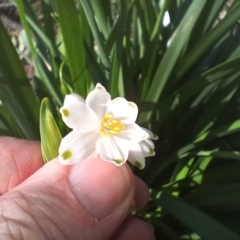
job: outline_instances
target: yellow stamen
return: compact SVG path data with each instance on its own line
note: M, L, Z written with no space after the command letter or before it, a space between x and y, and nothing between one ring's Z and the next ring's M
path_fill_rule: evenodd
M114 119L113 121L112 119L112 124L120 124L120 121Z
M105 122L114 117L113 116L112 114L108 114L104 116L103 122Z
M125 128L124 126L115 126L117 127L112 127L113 130L117 131L121 130Z
M113 118L113 116L112 114L108 114L104 116L101 126L100 132L103 137L107 137L109 132L109 134L111 134L115 135L119 133L119 131L120 131L126 128L124 125L122 125L120 121L115 119L111 119Z
M107 131L111 134L115 135L118 134L118 131L112 130Z
M110 125L104 122L102 123L102 127L107 127L108 129L109 126Z
M106 130L101 129L100 132L102 136L103 137L107 138L108 136L106 132L104 131Z

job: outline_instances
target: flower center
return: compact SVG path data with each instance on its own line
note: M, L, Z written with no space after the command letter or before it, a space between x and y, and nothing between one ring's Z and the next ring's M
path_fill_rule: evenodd
M120 131L126 128L124 125L122 125L120 121L115 119L113 119L113 115L112 114L108 114L106 115L105 115L102 121L101 126L100 132L103 137L108 137L108 134L112 134L115 135L119 133L119 131Z

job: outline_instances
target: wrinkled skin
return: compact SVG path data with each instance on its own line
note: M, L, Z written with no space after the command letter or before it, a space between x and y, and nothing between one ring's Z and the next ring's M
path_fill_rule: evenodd
M130 215L130 210L134 201L137 210L141 210L146 204L149 196L146 184L132 174L130 168L126 165L119 167L96 158L91 158L78 164L71 166L63 166L56 159L44 165L41 157L40 146L39 142L23 140L5 137L0 137L0 144L0 239L9 240L31 239L38 240L53 239L62 240L66 239L73 240L104 240L108 239L121 240L154 240L154 236L153 229L144 222Z

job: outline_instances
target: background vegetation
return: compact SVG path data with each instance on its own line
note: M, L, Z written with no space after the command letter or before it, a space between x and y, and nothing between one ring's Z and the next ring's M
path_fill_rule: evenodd
M62 103L66 93L76 92L85 97L98 81L105 86L113 97L121 96L138 104L140 112L137 122L142 126L148 127L158 135L159 139L156 143L156 156L147 160L147 167L142 171L132 170L150 186L151 198L147 207L139 216L154 226L157 239L187 239L232 240L240 239L240 77L240 1L212 0L78 0L40 0L41 14L33 10L29 1L15 0L23 28L20 35L30 54L25 55L23 64L12 43L4 26L0 21L0 134L38 140L41 134L43 155L46 162L57 155L58 145L62 137L69 131L62 122L58 110ZM24 69L25 64L34 66L34 74L30 82ZM170 18L169 25L163 24L167 13Z

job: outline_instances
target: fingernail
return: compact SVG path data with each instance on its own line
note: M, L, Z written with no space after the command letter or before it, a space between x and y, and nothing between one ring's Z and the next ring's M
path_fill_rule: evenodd
M87 211L91 215L99 220L110 214L112 212L120 205L122 204L127 197L128 194L130 194L132 185L131 182L131 178L126 166L118 167L110 163L104 161L100 159L92 159L88 161L83 161L82 163L74 165L70 169L67 175L67 179L69 187L74 195L78 201Z

